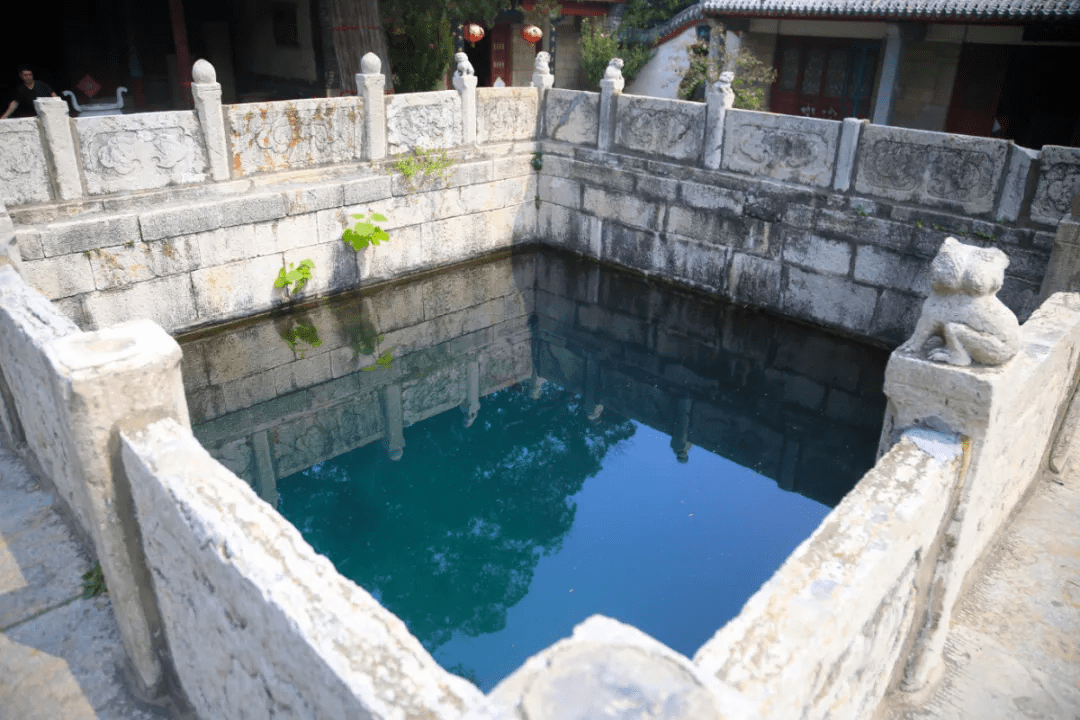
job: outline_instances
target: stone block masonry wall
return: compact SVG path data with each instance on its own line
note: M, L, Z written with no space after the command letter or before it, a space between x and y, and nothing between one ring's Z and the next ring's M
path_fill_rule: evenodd
M876 126L854 120L840 122L734 110L724 112L718 148L709 147L710 119L689 123L685 105L704 113L706 106L617 95L613 118L599 118L600 103L591 93L549 92L544 111L544 165L540 175L539 237L570 250L713 292L733 300L894 345L909 336L928 288L927 267L944 238L953 234L966 242L1001 247L1011 259L1001 297L1022 319L1032 312L1053 244L1055 224L1067 213L1067 199L1080 188L1080 156L1068 149L1048 147L1040 154L1000 141ZM612 123L615 138L611 151L597 150L603 124ZM716 152L716 171L700 167ZM657 119L651 125L634 119L639 116Z

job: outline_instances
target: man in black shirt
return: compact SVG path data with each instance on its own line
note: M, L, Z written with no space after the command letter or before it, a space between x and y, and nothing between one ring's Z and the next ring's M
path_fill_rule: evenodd
M41 97L57 97L52 88L42 81L35 81L32 70L28 67L20 67L19 72L22 83L17 87L14 98L0 119L5 119L15 113L17 117L31 117L36 115L34 100Z

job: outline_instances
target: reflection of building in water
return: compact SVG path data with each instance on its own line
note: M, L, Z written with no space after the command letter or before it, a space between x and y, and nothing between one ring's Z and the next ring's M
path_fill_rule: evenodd
M885 402L881 391L885 352L692 294L666 288L566 256L536 252L459 269L329 304L308 313L324 342L300 358L276 334L271 321L250 324L227 336L220 333L184 342L184 373L196 434L214 455L273 502L278 479L378 440L393 460L405 453L404 427L457 407L463 414L464 427L471 427L481 411L480 397L526 380L529 398L540 399L546 379L581 395L582 416L598 422L607 408L671 435L671 448L680 462L687 462L692 445L723 455L776 481L780 485L831 505L871 466ZM393 363L377 365L379 352L393 347Z

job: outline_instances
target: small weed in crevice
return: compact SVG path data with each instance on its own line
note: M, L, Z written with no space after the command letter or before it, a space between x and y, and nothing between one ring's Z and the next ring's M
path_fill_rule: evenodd
M448 156L446 150L436 150L414 149L412 154L394 162L392 166L404 176L407 184L412 191L416 191L421 183L437 179L445 180L449 179L449 168L456 162Z
M99 561L95 561L93 567L87 572L82 575L82 598L89 599L107 593L107 589L101 566Z
M855 209L855 213L861 217L867 217L869 214L862 205L858 205Z
M534 152L532 157L531 164L534 170L538 172L542 170L543 164L543 152Z

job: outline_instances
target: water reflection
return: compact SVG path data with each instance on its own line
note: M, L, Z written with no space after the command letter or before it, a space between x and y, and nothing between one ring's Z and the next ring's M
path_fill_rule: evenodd
M405 430L408 452L396 463L377 447L365 446L297 474L281 484L280 511L298 526L314 547L330 556L338 570L378 596L384 605L399 615L429 649L437 649L456 631L472 636L503 630L507 611L527 594L535 566L542 556L557 552L574 521L576 506L566 500L581 490L586 479L596 474L609 450L635 433L631 421L611 415L596 423L579 410L579 397L549 383L535 400L518 387L501 391L485 399L484 412L468 427L457 412L443 413Z

